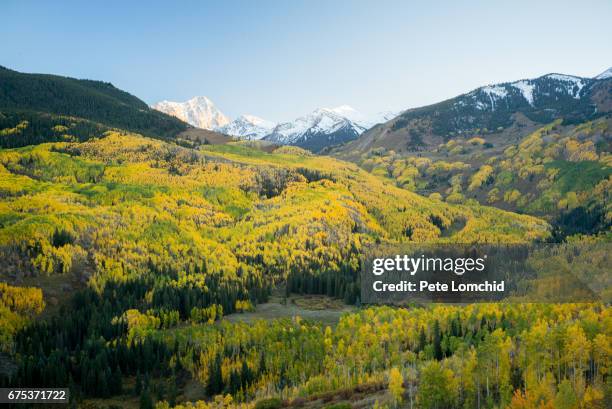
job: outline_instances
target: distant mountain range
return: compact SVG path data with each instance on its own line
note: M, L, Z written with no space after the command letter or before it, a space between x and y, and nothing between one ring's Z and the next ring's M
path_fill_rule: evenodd
M587 78L554 73L535 78L484 86L467 93L436 104L407 110L388 122L371 128L357 139L340 148L340 151L358 153L377 147L381 147L403 151L415 151L438 145L458 136L482 136L515 132L519 128L535 124L545 124L561 118L567 123L575 123L584 121L612 111L612 68L593 78Z
M292 121L277 124L252 115L243 115L232 121L206 97L195 97L185 102L162 101L151 108L138 98L105 82L79 79L43 74L27 74L0 67L0 127L8 129L18 128L20 137L7 137L0 140L2 146L11 147L56 140L85 139L101 135L108 128L119 128L163 139L171 138L199 143L214 143L228 140L223 134L250 140L262 139L277 144L296 145L316 152L333 147L334 152L363 152L376 147L390 148L400 152L426 149L456 137L520 134L522 128L550 122L561 117L565 123L579 123L612 111L612 68L592 78L560 74L549 74L536 78L485 86L436 104L407 110L400 113L383 112L372 116L364 115L347 105L317 109Z
M508 132L525 125L547 123L562 117L567 122L578 122L590 119L612 109L612 99L610 91L612 74L612 68L593 78L553 73L536 78L484 86L446 101L419 108L409 109L400 113L384 112L371 116L364 115L347 105L330 108L320 108L289 122L276 123L251 115L243 115L231 121L206 97L195 97L183 103L165 101L155 104L154 108L179 118L199 128L209 129L242 139L267 141L284 145L296 145L316 152L341 145L340 151L363 151L379 146L405 151L413 151L435 146L459 135L481 135Z
M366 130L375 124L385 122L393 118L396 114L389 112L382 112L372 116L366 116L346 104L335 108L320 108L306 115L299 117L292 121L277 124L253 115L242 115L231 122L214 104L210 99L204 96L198 96L184 102L163 101L153 105L152 108L177 117L199 128L212 130L242 139L249 140L264 140L278 144L299 146L316 152L327 147L344 143L355 139Z
M387 121L396 115L389 112L380 113L372 117L368 117L360 113L348 105L344 105L334 108L321 108L298 118L293 121L278 124L271 133L262 139L284 145L295 145L316 152L328 147L345 143L355 139L374 124Z

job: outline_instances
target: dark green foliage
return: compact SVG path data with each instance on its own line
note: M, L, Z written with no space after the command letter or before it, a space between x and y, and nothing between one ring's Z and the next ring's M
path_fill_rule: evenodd
M418 347L417 351L423 351L425 348L427 344L427 341L425 332L423 327L421 327L419 333L419 340Z
M219 394L223 392L224 386L222 376L221 359L221 355L216 355L215 359L210 362L209 369L209 377L207 386L206 391L209 396L213 396Z
M414 128L409 130L410 137L409 141L407 145L408 149L413 150L417 150L424 145L422 138L424 131L420 129L416 129Z
M126 323L112 320L128 309L150 310L154 315L164 318L169 310L176 309L186 319L192 307L206 307L213 304L222 305L225 311L234 312L236 300L250 298L255 303L266 299L269 289L258 287L261 283L249 279L243 283L220 280L220 275L211 273L206 275L206 292L197 287L177 287L168 285L170 276L176 278L177 272L150 265L150 274L123 282L108 282L100 294L91 289L81 290L75 295L70 304L62 308L58 314L47 320L38 321L17 334L15 342L20 358L17 371L9 380L0 373L0 385L64 387L74 378L73 393L80 396L107 397L122 394L123 375L136 377L134 394L141 397L141 405L148 405L150 400L150 376L166 376L182 372L179 360L172 369L170 362L172 355L178 353L178 344L173 350L162 341L148 337L138 342L128 340ZM207 389L211 396L221 393L232 386L224 384L221 371L222 356L218 355L209 368L211 375ZM245 363L236 375L236 391L255 380L255 374ZM68 233L60 230L54 233L54 244L59 245L70 240ZM171 397L177 397L177 386L175 382L169 389ZM146 301L146 293L155 287L153 301ZM204 261L197 272L206 269ZM153 392L164 394L164 390L159 388Z
M440 360L443 358L443 354L441 344L441 336L440 325L437 319L434 323L433 332L433 341L432 339L433 346L434 358L438 360Z
M152 399L149 391L144 389L141 393L140 397L139 408L142 409L153 409L154 407Z
M175 118L150 108L144 102L132 95L116 88L111 84L98 81L84 80L45 74L26 74L0 67L0 113L0 129L9 127L3 121L26 120L32 124L32 129L25 136L30 143L37 139L48 140L58 140L62 135L53 135L52 127L59 124L66 125L66 121L75 121L75 119L58 119L58 116L74 117L90 121L90 123L80 125L80 129L69 133L79 139L93 136L105 127L120 128L159 138L170 138L187 129L187 124ZM3 139L2 146L23 146L28 143L19 143L20 138L17 134L10 140Z
M591 91L592 79L583 79L587 84L581 92L581 98L576 98L568 93L556 91L558 87L563 84L556 79L547 76L533 80L537 97L533 105L526 100L518 89L508 84L501 84L497 86L506 90L507 96L496 104L486 92L481 89L432 105L406 111L393 122L392 131L398 131L408 126L415 120L430 119L433 133L441 136L448 137L453 134L471 132L477 129L493 131L510 126L513 121L512 115L517 112L521 112L533 121L540 123L547 123L561 117L568 123L577 123L596 117L596 111L589 97ZM409 147L418 146L420 142L420 133L410 129L411 140ZM494 103L494 109L490 106Z
M609 231L612 226L610 222L606 220L605 212L600 205L595 205L591 206L581 206L562 213L553 222L553 232L552 241L559 242L563 241L568 236L579 234L596 234L599 232Z
M57 248L70 244L74 243L74 239L70 233L65 230L61 229L61 230L56 229L53 234L52 241L52 245Z
M70 140L84 141L96 137L102 136L104 132L110 129L109 127L84 119L27 110L8 110L0 107L0 131L15 128L27 121L27 126L22 127L19 131L12 134L2 135L0 132L0 147L7 148L12 148L48 142L56 142ZM62 127L66 127L65 131Z
M343 300L348 304L355 304L360 293L359 280L359 275L360 269L353 269L347 264L343 264L339 272L325 271L315 274L309 271L317 271L315 265L313 270L304 270L292 269L289 273L287 280L287 290L288 294L292 293L303 294L314 294L325 295Z

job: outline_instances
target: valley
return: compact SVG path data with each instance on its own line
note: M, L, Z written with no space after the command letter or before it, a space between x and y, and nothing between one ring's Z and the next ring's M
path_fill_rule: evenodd
M144 102L106 83L1 70L0 75L0 230L0 386L70 387L74 407L249 409L304 408L505 408L558 407L564 399L591 408L605 408L609 384L612 326L607 302L582 303L414 304L398 307L361 304L359 276L366 251L377 246L413 243L608 243L610 239L610 147L609 78L544 77L498 86L488 86L434 106L412 109L366 124L346 118L349 108L318 110L291 123L272 124L251 115L231 121L202 99L218 123L196 126L148 107ZM609 254L594 247L588 254L575 254L599 266L609 265ZM50 91L34 99L26 79Z

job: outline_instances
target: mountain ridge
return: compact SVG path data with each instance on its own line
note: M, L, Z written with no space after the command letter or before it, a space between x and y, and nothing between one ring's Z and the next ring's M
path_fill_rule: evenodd
M215 131L230 136L245 140L263 140L282 145L294 145L317 152L335 145L342 144L355 139L366 130L377 124L391 119L398 114L388 111L382 111L370 116L362 114L349 105L342 105L331 108L318 108L291 121L275 123L250 114L244 114L233 120L223 114L207 96L196 96L184 102L176 102L164 100L152 105L152 108L176 117L198 128Z
M612 66L605 71L598 75L593 78L598 80L605 79L612 77Z
M81 79L49 74L37 74L23 73L0 66L0 114L0 124L4 127L15 127L22 123L20 134L24 141L12 139L9 144L14 147L26 142L37 143L43 141L60 139L67 133L51 129L51 118L63 127L79 121L79 133L68 135L80 139L95 136L104 128L119 128L159 138L171 138L188 129L189 125L175 118L149 108L145 102L107 82ZM29 127L22 126L24 121L28 121ZM69 118L77 118L71 122Z
M607 71L594 78L588 78L556 73L549 73L533 79L526 79L482 86L473 90L434 104L405 110L394 119L371 128L357 139L338 149L340 153L361 152L378 147L392 148L407 151L423 149L443 143L454 137L463 136L479 136L502 133L519 126L548 123L560 118L570 122L579 122L591 119L612 110L612 103L609 92L612 81L604 75Z

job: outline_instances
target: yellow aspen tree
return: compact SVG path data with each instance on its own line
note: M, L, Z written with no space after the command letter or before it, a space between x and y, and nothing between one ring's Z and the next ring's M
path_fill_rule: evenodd
M395 408L402 402L404 390L403 383L403 377L401 373L398 369L394 367L390 370L389 375L389 384L388 388L392 395Z

